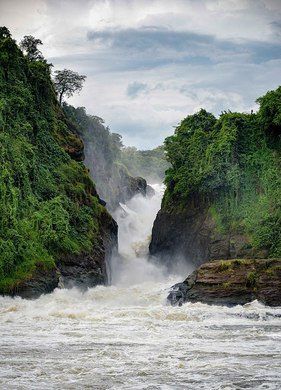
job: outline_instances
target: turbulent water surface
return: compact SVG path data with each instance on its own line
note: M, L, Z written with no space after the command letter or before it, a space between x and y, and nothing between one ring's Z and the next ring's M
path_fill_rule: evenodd
M280 389L280 342L281 308L267 308L257 302L232 308L210 306L198 303L176 307L166 306L165 301L168 286L181 279L175 276L166 277L164 272L147 262L147 246L153 220L160 205L161 189L156 187L156 195L150 199L145 199L140 196L133 199L115 213L120 227L120 250L122 258L112 258L111 271L112 286L95 288L83 293L75 289L69 290L61 289L33 301L16 298L0 298L0 389L174 389Z

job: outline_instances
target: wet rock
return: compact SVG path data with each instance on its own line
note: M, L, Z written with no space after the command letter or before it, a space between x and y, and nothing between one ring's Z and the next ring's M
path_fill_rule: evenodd
M178 283L174 285L171 288L167 297L167 301L173 306L181 306L185 300L186 296L187 288L188 290L188 285L184 283Z
M9 295L16 296L20 296L27 299L33 299L39 297L40 295L52 292L57 286L58 288L60 273L56 267L49 268L45 268L43 264L38 263L35 270L30 277L14 286Z
M166 210L163 206L158 213L152 229L152 239L149 248L150 254L158 258L160 262L164 263L167 267L172 269L177 258L184 258L186 262L195 267L208 260L210 255L210 250L209 250L213 228L210 220L208 216L208 207L202 203L198 205L190 203L185 210ZM222 258L225 258L225 252L227 248L223 248L220 244L220 249L222 253Z
M98 175L92 168L92 175L96 183L97 191L102 198L106 200L106 206L109 211L112 212L116 210L120 203L125 203L133 197L138 194L146 196L147 192L147 184L146 180L140 177L133 177L128 174L126 170L119 168L119 171L115 175L104 177L103 174Z
M233 260L218 260L208 262L202 265L189 276L185 281L174 286L170 292L167 299L174 305L187 301L194 302L201 302L209 304L230 305L244 304L252 301L256 299L267 305L274 306L281 306L281 259L235 259Z

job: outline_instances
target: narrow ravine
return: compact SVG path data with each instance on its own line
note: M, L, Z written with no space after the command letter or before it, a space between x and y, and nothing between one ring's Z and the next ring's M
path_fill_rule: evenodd
M160 206L163 187L155 185L155 195L149 198L137 195L114 213L119 225L119 256L113 257L110 265L111 285L93 288L84 293L76 289L59 289L36 300L25 300L20 298L0 297L1 334L0 347L0 387L7 389L75 389L79 388L100 389L241 389L247 388L264 389L277 389L280 361L278 340L280 340L280 309L268 308L256 302L231 308L188 303L179 308L166 305L167 288L180 278L166 275L163 269L148 262L148 247L153 221Z

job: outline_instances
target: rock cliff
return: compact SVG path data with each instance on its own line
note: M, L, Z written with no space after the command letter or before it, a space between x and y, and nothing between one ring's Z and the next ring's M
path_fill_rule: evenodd
M254 300L258 300L266 305L277 306L281 305L281 259L235 259L233 260L218 260L208 262L202 265L189 276L185 281L174 286L169 294L168 299L173 305L181 304L188 301L193 302L201 302L209 304L235 305L239 304L243 305Z
M22 280L18 280L6 293L13 296L15 295L30 299L36 298L43 294L50 293L57 287L69 288L76 287L82 290L99 285L107 284L107 265L112 253L117 247L117 232L118 228L116 223L105 210L100 219L100 235L91 251L85 251L78 254L72 253L65 253L58 257L55 265L51 267L46 266L43 262L38 262L30 274L25 276Z
M186 204L185 208L179 210L175 209L167 210L163 208L159 211L153 226L152 235L152 239L150 245L150 253L171 269L177 265L177 262L185 262L193 269L197 266L209 260L218 259L253 258L267 257L267 250L258 250L253 248L247 236L242 229L236 228L227 232L220 231L212 214L211 204L199 198L190 197Z

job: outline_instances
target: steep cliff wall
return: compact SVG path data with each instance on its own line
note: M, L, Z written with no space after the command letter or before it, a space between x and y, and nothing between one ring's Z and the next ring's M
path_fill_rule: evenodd
M178 261L183 261L192 268L213 259L256 258L281 257L281 190L280 171L281 161L280 157L281 111L281 86L276 91L272 91L259 99L260 109L257 114L224 113L219 119L203 110L196 114L185 118L176 130L175 135L166 139L165 144L167 155L171 165L166 174L166 190L161 208L154 223L149 253L172 269Z
M209 260L218 259L253 258L263 258L268 256L268 248L262 248L257 249L252 246L250 238L246 235L244 230L236 227L235 230L223 231L219 228L216 220L212 214L212 205L203 201L203 200L191 198L186 204L185 210L167 210L163 207L159 212L153 225L152 238L150 245L150 253L157 258L160 262L165 263L170 270L177 269L186 262L189 269L194 268Z
M8 30L3 27L0 31L0 251L0 293L33 297L52 290L60 284L69 285L78 285L84 288L106 282L106 260L117 241L117 226L104 207L89 176L88 171L81 161L84 157L84 145L71 122L66 118L57 100L50 76L50 67L44 59L30 59L22 53L10 35Z

